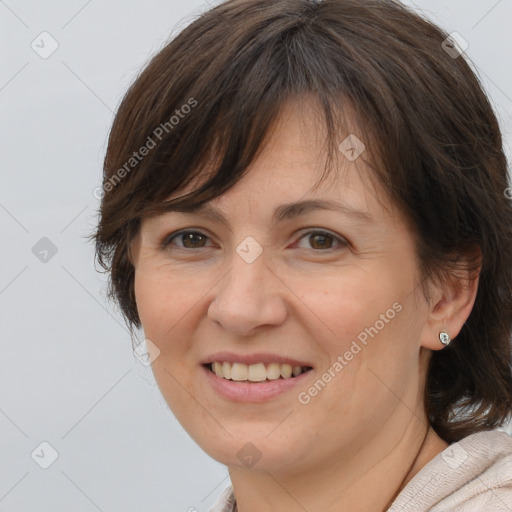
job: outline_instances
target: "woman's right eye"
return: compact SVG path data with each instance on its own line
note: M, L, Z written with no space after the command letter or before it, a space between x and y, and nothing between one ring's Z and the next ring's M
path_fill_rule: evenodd
M202 248L206 247L203 242L207 239L211 238L201 232L197 231L188 230L184 230L172 234L166 237L163 241L161 245L163 250L171 244L179 247L177 248L190 249ZM177 240L181 243L176 244L172 244L173 240Z

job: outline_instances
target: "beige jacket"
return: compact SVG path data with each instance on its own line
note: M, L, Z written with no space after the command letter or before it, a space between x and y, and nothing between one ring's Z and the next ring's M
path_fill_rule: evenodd
M503 431L491 430L470 435L458 442L452 444L423 467L405 487L397 497L387 512L512 512L512 437ZM210 512L238 512L232 488L230 485Z

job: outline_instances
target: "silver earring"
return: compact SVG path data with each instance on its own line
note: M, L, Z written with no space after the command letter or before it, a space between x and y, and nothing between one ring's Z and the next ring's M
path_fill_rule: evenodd
M443 331L439 333L439 338L441 343L446 346L451 342L450 336L445 332Z

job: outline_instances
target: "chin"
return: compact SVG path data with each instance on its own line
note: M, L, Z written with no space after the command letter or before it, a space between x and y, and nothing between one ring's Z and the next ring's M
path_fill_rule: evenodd
M213 441L211 437L197 441L198 445L212 458L222 464L246 469L263 470L271 472L283 470L290 466L297 466L304 458L297 450L296 442L287 445L284 439L268 437L268 432L263 435L250 435L248 428L243 435L230 437L227 433L222 440Z

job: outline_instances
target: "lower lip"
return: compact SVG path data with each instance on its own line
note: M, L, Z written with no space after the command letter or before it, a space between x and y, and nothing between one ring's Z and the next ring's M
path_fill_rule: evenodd
M202 366L203 371L206 373L206 377L212 386L220 395L233 401L258 403L268 400L280 394L290 390L301 383L310 376L313 370L302 373L297 377L285 379L281 378L267 381L258 382L236 381L226 379L219 377L207 367Z

